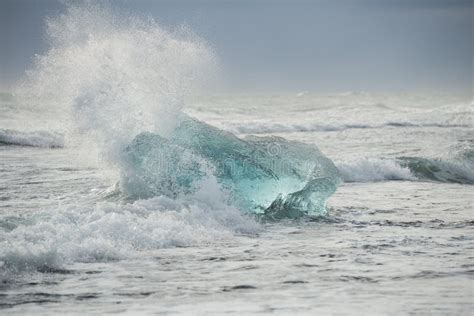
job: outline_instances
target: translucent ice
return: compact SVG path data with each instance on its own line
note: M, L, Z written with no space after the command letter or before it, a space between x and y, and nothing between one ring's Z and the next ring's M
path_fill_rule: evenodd
M334 193L340 181L337 169L330 159L326 158L315 146L286 140L279 137L261 137L249 136L243 139L182 114L172 135L167 138L151 133L140 133L126 149L121 185L123 191L131 198L148 198L159 195L173 197L189 194L196 190L196 184L207 176L215 177L224 190L230 193L230 203L250 212L275 218L325 215L326 211L325 206L327 198Z

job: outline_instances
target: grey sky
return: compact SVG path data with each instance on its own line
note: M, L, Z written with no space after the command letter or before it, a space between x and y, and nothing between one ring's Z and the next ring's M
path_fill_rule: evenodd
M169 26L186 23L213 46L221 61L227 88L242 91L346 91L351 90L380 91L455 90L472 94L473 78L473 1L406 0L276 1L189 1L119 0L111 1L114 6L140 14L150 14L163 24ZM41 53L46 47L43 38L44 17L61 12L62 6L59 2L50 0L0 0L0 86L5 87L21 77L35 53Z

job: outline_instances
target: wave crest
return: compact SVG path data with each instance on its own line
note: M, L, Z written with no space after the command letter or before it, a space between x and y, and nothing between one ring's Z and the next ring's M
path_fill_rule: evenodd
M122 204L103 202L94 206L72 207L59 210L55 209L42 211L14 220L10 217L0 219L0 240L7 241L8 247L0 247L0 281L14 281L18 273L59 269L68 264L75 262L94 262L124 259L139 256L141 252L171 247L185 247L228 240L235 234L256 234L261 228L253 219L241 214L239 210L228 205L218 198L220 191L213 181L206 181L192 197L176 200L161 196L128 204ZM17 223L12 227L11 222Z
M146 19L116 11L104 4L71 2L67 5L63 14L47 20L47 38L50 49L44 54L36 57L35 63L17 94L23 98L22 102L46 107L69 117L70 125L65 127L66 142L81 146L81 141L96 144L101 156L114 165L118 154L139 133L147 131L165 135L174 128L175 116L183 109L185 97L203 83L215 67L215 57L208 45L184 26L169 30L157 24L152 18Z
M470 156L462 152L459 156L454 159L448 160L423 158L419 157L401 157L393 159L365 158L348 162L343 162L336 164L342 177L345 182L371 182L395 180L412 181L432 181L448 183L474 184L474 168ZM467 156L467 159L461 159Z
M38 147L57 148L61 148L64 146L64 142L63 135L57 133L44 131L24 132L17 131L8 129L0 129L0 144L6 145L29 146Z
M375 158L365 158L363 159L357 160L350 162L336 164L342 177L345 182L370 182L390 180L405 180L410 181L417 180L409 168L402 166L394 160L381 159Z

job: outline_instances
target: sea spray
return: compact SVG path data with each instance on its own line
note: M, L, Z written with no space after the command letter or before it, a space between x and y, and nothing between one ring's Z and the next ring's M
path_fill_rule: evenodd
M171 31L163 29L152 19L143 19L114 11L106 6L86 2L85 4L69 4L62 15L48 19L47 27L48 50L35 58L35 64L15 94L22 104L27 104L60 124L65 136L65 145L78 160L87 160L99 156L102 163L96 170L101 174L106 169L117 170L117 175L124 172L123 152L137 134L151 132L165 137L174 129L176 118L180 113L187 95L200 84L205 76L215 65L214 55L205 43L183 26ZM0 219L0 279L15 280L18 271L50 271L73 262L107 261L139 256L143 252L165 247L186 246L227 240L235 234L255 234L261 228L253 219L242 214L238 208L227 203L226 193L211 176L196 182L196 189L192 193L171 199L163 195L132 201L114 197L111 201L59 201L57 206L51 206L25 215L3 214Z
M215 57L206 44L184 27L171 31L163 29L152 19L143 19L118 13L104 6L87 2L81 5L68 5L64 14L48 20L47 31L50 48L47 53L38 57L25 85L30 94L47 97L48 101L69 114L72 124L66 135L66 143L82 144L79 148L94 154L94 149L119 174L121 192L126 199L143 199L163 195L174 198L189 195L199 189L198 184L207 179L216 178L223 191L231 192L228 202L246 211L270 213L275 217L293 216L325 214L326 199L335 191L339 181L337 168L314 147L278 139L257 138L244 140L185 116L181 112L187 95L200 84L215 65ZM230 162L240 175L226 173L224 166ZM273 153L267 150L268 146L286 148L284 152ZM161 169L163 163L174 168Z
M6 214L0 217L0 277L5 283L14 281L18 273L37 271L54 271L75 262L107 261L140 256L144 252L164 247L187 246L228 240L235 234L255 234L261 229L252 216L246 216L245 212L262 214L274 218L325 214L326 198L336 190L339 178L332 162L321 154L316 147L275 138L253 138L243 139L186 116L182 112L186 96L202 83L209 71L215 67L215 57L206 44L186 29L165 30L152 19L143 19L115 12L106 7L88 2L80 5L70 4L60 16L47 20L47 36L50 46L46 53L36 57L34 65L16 94L23 104L29 104L62 127L65 145L79 161L101 157L100 174L106 169L116 170L120 193L111 200L60 201L57 205L24 215ZM171 173L176 169L164 169L155 153L165 153L165 165L175 167L178 162L181 174ZM36 134L15 135L24 144L31 141ZM5 140L12 144L12 132L5 132ZM44 141L46 134L41 134L41 143L54 144L50 139Z
M465 150L454 154L450 157L444 158L400 157L390 159L372 158L363 158L355 160L335 163L344 182L372 182L396 180L403 181L433 181L447 183L474 184L474 165L472 159L469 155L472 154L472 150Z
M36 56L34 65L17 94L41 107L53 115L59 114L59 119L65 121L66 144L71 147L84 144L89 152L93 143L101 157L109 164L118 164L119 154L138 133L146 131L157 133L164 136L173 130L176 115L181 111L186 96L202 83L215 66L215 56L204 41L196 36L185 25L168 31L159 25L151 18L142 18L116 11L105 5L88 2L82 4L69 4L62 15L48 19L46 32L49 49L45 54Z

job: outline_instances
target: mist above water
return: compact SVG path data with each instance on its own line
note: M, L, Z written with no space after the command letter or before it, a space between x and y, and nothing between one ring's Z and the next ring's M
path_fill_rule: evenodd
M140 132L146 131L166 135L173 129L176 115L183 109L185 97L197 87L215 67L215 57L208 45L184 26L166 31L151 18L145 19L129 14L120 13L107 6L88 2L82 5L70 4L61 15L48 19L46 36L49 48L45 54L36 56L34 65L17 92L26 103L37 108L44 107L49 113L58 113L64 121L64 131L70 143L80 138L86 138L96 144L105 158L111 159Z

